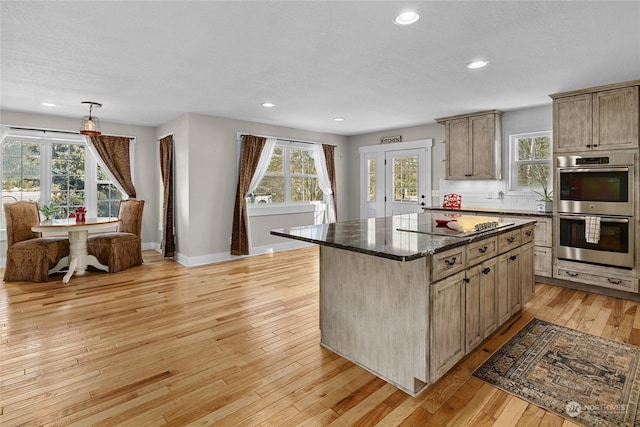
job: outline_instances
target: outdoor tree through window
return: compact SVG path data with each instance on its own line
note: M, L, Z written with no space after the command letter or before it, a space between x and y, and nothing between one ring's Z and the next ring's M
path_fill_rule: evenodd
M323 201L323 193L318 185L318 175L315 167L314 154L311 149L287 145L276 145L266 172L253 194L248 195L246 199L248 204L283 203L297 203L317 201Z
M514 154L514 168L512 172L512 190L527 190L534 191L542 195L546 199L551 197L551 169L552 144L550 132L543 132L539 133L525 134L511 136L512 151Z

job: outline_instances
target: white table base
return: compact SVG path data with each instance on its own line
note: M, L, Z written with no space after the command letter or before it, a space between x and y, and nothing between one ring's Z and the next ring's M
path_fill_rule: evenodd
M57 273L68 266L68 271L63 278L63 283L68 283L73 274L79 275L85 273L87 266L91 266L103 271L108 271L108 266L100 263L96 257L88 254L87 246L88 230L69 230L70 252L68 256L62 258L48 273L50 274Z

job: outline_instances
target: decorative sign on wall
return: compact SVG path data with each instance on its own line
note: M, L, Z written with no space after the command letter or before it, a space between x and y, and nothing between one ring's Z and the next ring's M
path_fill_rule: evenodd
M396 136L384 137L380 138L380 144L386 144L397 143L402 142L402 137L403 136L400 135Z

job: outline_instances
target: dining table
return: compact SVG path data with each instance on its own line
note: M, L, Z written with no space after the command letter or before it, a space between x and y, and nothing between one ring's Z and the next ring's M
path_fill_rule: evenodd
M41 221L40 223L31 227L31 231L43 233L54 233L67 232L70 244L70 251L69 255L64 257L53 267L48 271L49 275L59 272L68 266L68 270L63 279L63 283L68 283L72 275L77 274L83 274L89 265L103 271L108 271L108 266L101 263L95 256L88 254L87 245L89 232L94 232L115 229L120 219L108 217L98 217L96 218L87 218L83 221L78 221L74 218L60 219L49 219Z

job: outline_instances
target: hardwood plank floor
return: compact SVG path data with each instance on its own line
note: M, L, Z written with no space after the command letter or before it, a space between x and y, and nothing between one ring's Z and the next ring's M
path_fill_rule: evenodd
M144 265L114 274L90 272L63 285L60 274L48 283L2 283L0 289L0 426L39 425L125 425L138 426L183 425L260 426L446 426L571 426L575 424L497 389L471 376L473 371L533 317L636 345L640 343L640 313L637 303L538 283L535 297L526 304L522 312L417 399L411 397L319 345L318 314L318 249L314 247L188 269L147 250Z

